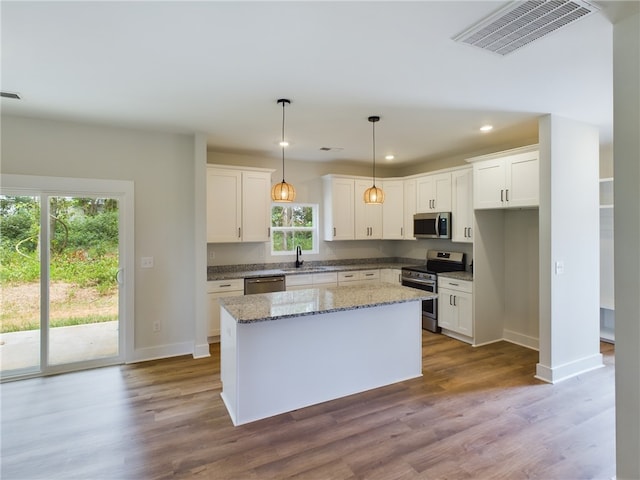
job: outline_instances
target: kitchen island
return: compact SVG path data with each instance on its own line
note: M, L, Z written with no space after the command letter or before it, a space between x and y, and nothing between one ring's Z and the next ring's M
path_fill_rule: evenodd
M222 398L234 424L239 425L422 375L421 301L436 298L435 294L387 283L347 287L315 288L221 299L221 362Z

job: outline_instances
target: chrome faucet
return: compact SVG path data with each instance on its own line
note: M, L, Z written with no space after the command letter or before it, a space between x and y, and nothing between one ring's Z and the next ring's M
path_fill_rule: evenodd
M296 248L296 261L295 265L297 269L298 268L302 266L303 262L298 258L302 255L302 251L300 246L298 245Z

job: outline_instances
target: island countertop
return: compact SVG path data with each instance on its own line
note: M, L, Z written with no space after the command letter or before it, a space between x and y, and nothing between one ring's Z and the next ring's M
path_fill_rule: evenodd
M225 308L238 324L259 322L342 311L437 298L437 294L388 283L378 283L370 285L362 285L334 287L313 288L272 293L220 298L220 305Z

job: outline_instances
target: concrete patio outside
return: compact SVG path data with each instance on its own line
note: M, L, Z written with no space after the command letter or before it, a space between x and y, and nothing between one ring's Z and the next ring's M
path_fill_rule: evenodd
M74 326L50 328L50 359L49 364L56 365L116 356L118 352L118 321L96 323ZM40 362L40 330L29 330L27 331L6 333L0 334L0 371L4 373L9 371L37 366Z

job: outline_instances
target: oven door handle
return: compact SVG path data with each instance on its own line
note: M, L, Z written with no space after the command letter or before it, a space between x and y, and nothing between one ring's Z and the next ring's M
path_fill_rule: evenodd
M433 291L435 292L436 282L434 281L423 281L415 279L411 279L404 277L402 279L402 285L412 287L411 283L412 284L423 286L429 286L433 287Z

